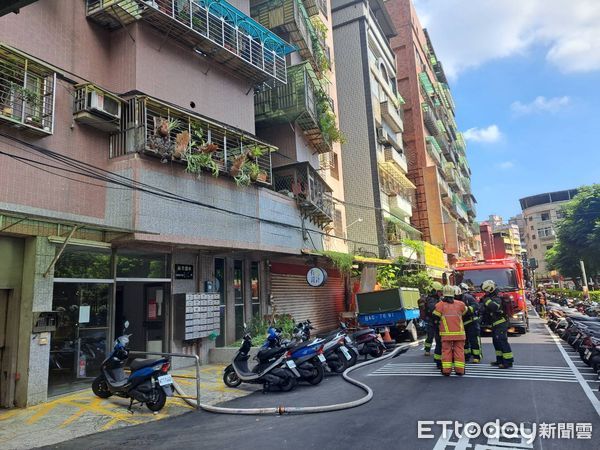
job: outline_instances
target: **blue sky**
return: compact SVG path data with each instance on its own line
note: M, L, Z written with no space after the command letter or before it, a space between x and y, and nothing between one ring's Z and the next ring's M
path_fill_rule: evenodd
M472 187L478 202L478 220L485 220L489 214L500 214L506 219L520 211L518 198L544 192L571 188L600 181L600 26L600 0L585 0L417 0L416 5L423 25L427 27L438 56L450 77L450 84L457 107L457 124L467 136L468 157L472 170Z

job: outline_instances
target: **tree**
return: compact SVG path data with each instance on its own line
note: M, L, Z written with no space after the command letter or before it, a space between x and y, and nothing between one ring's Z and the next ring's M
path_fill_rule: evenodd
M545 259L551 269L558 270L561 274L571 277L577 277L581 275L579 268L579 260L584 260L588 276L594 276L600 274L600 183L580 188L577 195L561 209L565 217L558 223L557 238L556 244L546 254Z

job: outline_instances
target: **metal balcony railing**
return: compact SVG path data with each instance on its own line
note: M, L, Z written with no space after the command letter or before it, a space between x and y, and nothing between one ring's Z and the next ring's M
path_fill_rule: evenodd
M317 36L306 9L301 0L281 0L277 2L267 1L251 6L251 14L254 19L265 27L276 32L280 32L289 33L289 38L296 47L300 55L303 59L311 62L315 71L319 71L320 69L315 58L314 52L315 46L320 45L317 40Z
M309 141L319 153L329 152L331 148L331 143L324 134L321 128L319 117L321 112L319 106L319 99L327 97L320 83L308 61L289 68L287 84L261 90L255 93L255 119L257 124L266 123L283 123L288 122L297 123L304 132Z
M229 4L224 0L87 0L87 17L105 27L112 29L124 26L135 21L144 20L160 31L165 33L165 38L177 40L200 54L208 57L235 73L258 83L271 79L286 83L286 55L296 50L272 32Z
M7 122L16 127L42 134L52 134L55 97L56 76L55 72L24 54L7 46L0 45L0 122Z
M327 0L303 0L304 5L309 16L313 16L319 14L320 11L325 17L328 17L327 4Z
M267 176L259 181L265 184L271 184L272 178L271 152L277 149L241 131L188 112L147 96L135 96L127 102L122 115L121 131L110 136L110 159L132 153L144 153L164 159L171 158L179 159L185 162L188 153L194 151L202 151L207 145L211 145L211 153L219 171L226 174L231 167L233 160L241 155L246 155L255 148L262 152L262 156L252 157L262 173Z
M304 217L306 217L321 228L332 222L334 218L334 210L333 199L331 194L332 190L314 168L307 162L301 162L279 167L273 169L273 190L292 196L296 201Z
M436 139L432 136L426 136L427 149L431 157L440 165L442 164L442 151Z

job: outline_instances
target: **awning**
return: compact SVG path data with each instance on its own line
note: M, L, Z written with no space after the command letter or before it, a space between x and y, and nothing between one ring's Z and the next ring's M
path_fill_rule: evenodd
M402 187L408 189L416 189L416 186L408 179L403 171L397 166L395 162L389 161L385 162L381 161L383 162L379 162L380 167L397 183Z

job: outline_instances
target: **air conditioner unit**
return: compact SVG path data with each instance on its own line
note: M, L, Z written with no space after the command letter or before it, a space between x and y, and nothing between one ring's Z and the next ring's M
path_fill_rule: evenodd
M381 127L377 129L377 137L378 143L385 145L390 145L390 139L388 134L386 130Z
M114 119L120 119L121 113L121 105L119 101L102 93L95 90L90 90L88 93L88 97L87 101L88 107L91 111L96 112Z

